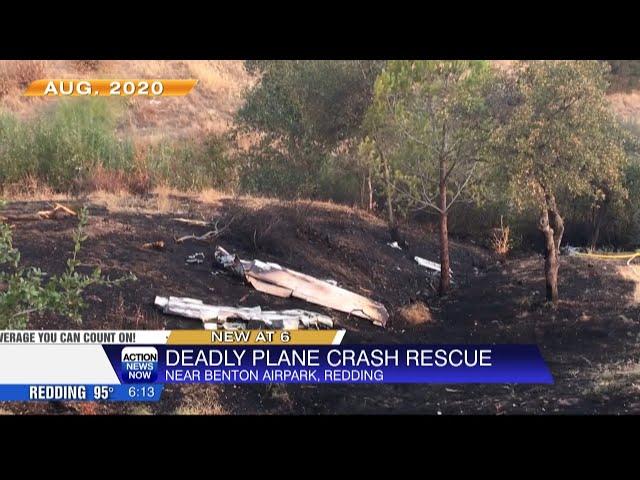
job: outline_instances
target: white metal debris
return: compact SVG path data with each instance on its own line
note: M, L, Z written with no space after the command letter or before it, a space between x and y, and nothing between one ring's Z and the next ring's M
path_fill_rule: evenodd
M567 245L568 246L563 247L564 253L569 256L574 256L580 253L580 248Z
M205 254L201 252L198 252L191 255L187 256L186 260L185 260L187 264L202 264L205 258Z
M402 247L400 247L397 241L395 241L391 243L387 243L388 246L395 249L402 250Z
M264 327L278 329L321 328L333 328L333 322L330 317L314 312L296 309L277 311L263 311L260 306L246 308L242 307L217 306L204 304L201 300L185 297L171 297L156 296L155 305L162 309L163 313L171 314L189 318L201 320L204 324L205 329L215 329L219 328L232 329L237 329L240 324L244 329L255 322Z
M433 262L418 256L413 257L417 263L421 266L435 271L437 272L441 272L441 266L439 263ZM452 273L451 269L450 268L450 273Z
M243 260L218 246L214 254L215 261L226 269L234 273L248 282L258 291L283 298L293 297L367 319L380 326L385 326L389 316L384 305L328 282L281 266L275 263L261 261L256 259L252 261Z

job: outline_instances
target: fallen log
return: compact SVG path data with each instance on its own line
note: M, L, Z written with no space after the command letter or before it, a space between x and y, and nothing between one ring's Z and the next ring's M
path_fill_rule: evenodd
M261 326L274 329L325 328L333 328L333 322L330 317L314 312L296 309L277 311L263 311L260 306L252 307L241 307L217 306L204 304L201 300L184 297L168 297L156 296L154 304L165 313L203 321L205 329L216 329L220 327L229 329L237 327L240 322L245 328L249 324L257 322Z
M49 220L57 220L72 217L77 217L77 213L71 209L63 205L56 203L53 209L49 210L44 210L31 214L26 214L8 215L0 216L0 220L4 222L13 221L11 222L20 221L36 221L48 219Z
M218 226L220 220L216 220L215 222L209 222L180 218L174 218L175 221L192 225L205 226L212 226L213 229L201 235L197 235L193 234L180 237L174 237L176 243L181 243L187 240L208 241L215 239L228 229L235 217L232 217L228 223L220 228Z
M215 238L219 235L219 232L214 230L215 231L210 231L202 235L198 236L194 235L195 234L183 236L175 239L175 243L182 243L187 240L207 241L211 240Z
M176 217L178 218L173 218L174 221L190 225L201 226L212 226L213 224L212 222L206 221L184 218Z
M159 241L145 243L140 247L143 249L163 250L165 247L165 242L161 240Z

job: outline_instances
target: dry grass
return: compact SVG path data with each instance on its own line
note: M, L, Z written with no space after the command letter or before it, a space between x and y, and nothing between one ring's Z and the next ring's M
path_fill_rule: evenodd
M431 322L433 319L430 311L428 307L422 302L419 301L403 307L399 311L400 316L407 324L412 325L417 325Z
M630 391L636 394L640 389L640 366L634 361L629 362L611 363L606 364L595 369L593 373L593 383L591 387L591 393L598 396L613 394L617 392Z
M635 91L633 92L622 92L609 95L608 98L610 104L614 112L622 119L628 122L636 123L640 123L640 91Z
M137 211L139 207L139 203L136 198L125 194L103 191L98 191L90 193L89 197L90 201L98 205L106 207L110 211Z
M132 195L125 191L114 192L101 190L93 192L87 197L89 201L98 205L106 207L110 212L133 212L145 214L166 214L170 213L177 214L182 213L182 203L179 198L189 198L189 194L182 193L174 189L166 187L156 187L149 196L142 196Z
M219 397L219 386L215 385L183 385L181 389L182 396L179 404L173 412L178 415L222 415L228 413L224 406L223 406Z
M76 60L72 62L76 71L83 73L94 73L98 71L101 66L101 60Z
M2 198L15 201L57 201L66 200L69 196L66 194L56 193L49 187L43 184L35 177L28 177L22 182L18 184L11 184L3 186L1 193Z
M121 194L125 192L142 195L148 193L151 189L151 177L147 171L140 169L133 172L126 172L119 170L106 169L99 165L91 172L91 177L79 185L81 191L100 191Z
M29 60L19 61L0 61L0 98L9 95L20 95L24 89L33 81L43 78L45 75L47 65L45 61Z
M616 266L617 271L618 271L622 278L633 282L634 286L634 290L632 295L630 299L630 306L637 306L640 302L640 267L633 265L620 265Z
M206 189L196 194L196 199L201 202L207 204L218 204L222 199L230 197L229 195L214 189Z
M174 189L167 187L159 187L153 190L156 197L156 209L157 213L168 213L176 211L178 208L178 204L175 199L178 194Z
M184 192L172 187L158 186L143 195L132 193L131 189L115 181L111 183L107 182L107 188L101 188L79 197L68 193L56 193L33 178L22 184L7 186L0 194L0 198L10 201L43 201L74 202L101 206L112 212L124 212L150 215L163 214L170 214L178 216L188 215L190 202L197 202L216 207L223 201L228 201L245 209L255 211L263 209L268 212L272 206L280 206L292 210L296 223L303 224L315 210L325 210L343 216L361 219L375 225L385 225L383 220L361 209L325 202L303 199L287 201L264 197L232 194L209 188L199 192ZM279 221L275 212L264 225L256 225L256 240L272 231Z
M128 414L133 415L138 415L142 416L153 415L154 413L149 405L143 404L145 403L141 403L139 404L134 404L129 408L128 413Z
M508 254L511 248L510 227L508 225L504 226L502 216L500 222L500 227L493 229L490 241L491 247L494 252L502 257L506 257Z

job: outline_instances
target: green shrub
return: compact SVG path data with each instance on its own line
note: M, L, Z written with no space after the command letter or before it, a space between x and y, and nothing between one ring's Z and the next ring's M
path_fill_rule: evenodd
M115 134L116 114L112 105L105 99L85 99L87 100L62 102L54 110L34 123L33 143L38 164L37 177L52 187L63 191L77 188L91 173L99 165L111 169L127 171L132 170L134 149L131 141L118 139Z
M164 140L147 148L141 157L136 155L135 143L129 138L121 138L116 134L119 115L124 104L112 99L91 98L62 101L35 120L23 121L8 113L0 113L0 186L19 183L28 178L36 178L53 189L64 192L85 190L111 183L123 178L150 178L149 187L153 184L162 184L185 190L198 190L206 188L233 189L237 186L237 171L234 160L228 155L228 142L225 137L211 134L202 139Z
M83 208L79 214L79 224L74 233L74 248L72 256L67 260L67 269L60 275L49 275L34 267L27 268L20 266L20 252L13 247L11 229L6 223L0 223L0 267L4 267L0 272L0 329L21 329L26 327L30 314L50 312L66 316L77 322L81 322L81 312L85 305L82 296L84 290L91 285L116 286L128 280L136 280L135 276L130 274L115 280L104 277L98 267L89 275L78 273L76 269L80 263L77 257L86 236L84 232L88 219L87 209Z
M147 152L147 167L150 172L155 184L162 184L186 191L213 188L228 190L234 190L237 184L237 175L234 163L228 153L227 139L222 136L212 134L199 141L195 139L175 140L171 141L165 140L156 145L151 146Z
M28 177L35 177L55 189L61 191L77 190L98 165L113 169L128 171L133 168L133 145L131 141L117 139L115 132L117 114L106 99L75 99L61 102L38 118L31 121L21 121L6 113L0 115L0 180L2 184L17 183Z

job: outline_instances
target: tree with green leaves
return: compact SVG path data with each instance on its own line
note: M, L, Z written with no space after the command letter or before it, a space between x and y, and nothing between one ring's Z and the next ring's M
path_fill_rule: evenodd
M358 137L363 117L371 101L373 84L384 63L380 61L276 60L246 61L246 70L259 77L259 82L245 94L245 103L235 116L240 132L249 133L259 139L243 157L245 166L243 170L244 186L249 190L277 193L290 196L300 193L313 195L319 193L321 186L319 180L333 156L345 157L342 152L351 147L352 139ZM346 173L338 168L338 176Z
M622 168L626 160L622 136L605 99L607 67L606 63L595 61L528 61L518 63L508 79L512 84L508 91L516 91L511 113L494 133L494 145L498 146L498 159L495 165L493 180L501 183L515 204L533 203L539 211L538 225L545 242L546 299L554 302L558 300L559 253L565 226L559 198L569 199L588 194L597 195L603 185L620 184Z
M440 294L449 291L451 281L449 252L448 215L452 206L464 196L478 163L482 160L484 146L491 130L492 121L485 100L486 90L491 74L489 63L482 61L431 61L391 61L377 79L374 91L374 101L367 115L366 124L370 143L374 145L383 173L390 226L394 223L393 202L399 202L413 209L424 209L436 212L439 217L440 257Z

